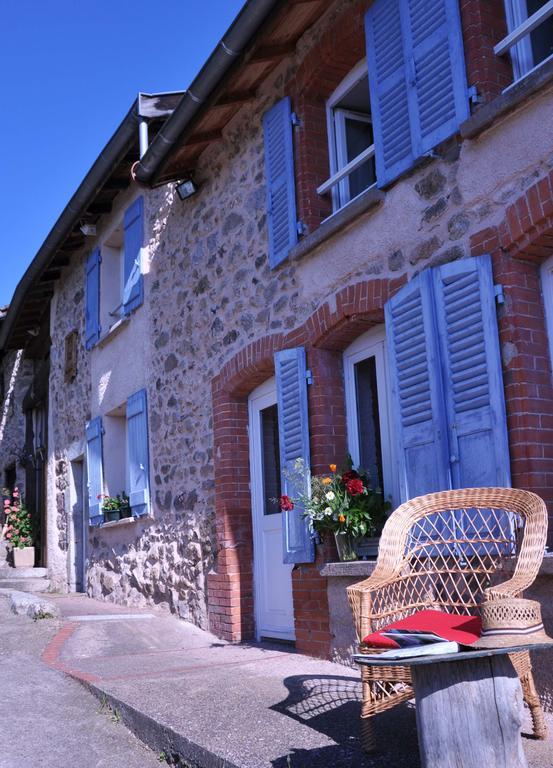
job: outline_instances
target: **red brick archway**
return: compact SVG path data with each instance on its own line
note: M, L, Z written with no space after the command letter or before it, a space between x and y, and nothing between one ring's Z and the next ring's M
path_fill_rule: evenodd
M254 634L253 580L253 547L249 479L248 396L253 389L274 373L273 355L277 350L300 345L306 346L308 363L313 375L313 383L309 390L310 436L313 472L323 472L332 461L346 453L346 425L341 353L360 333L383 320L384 304L405 280L380 279L358 283L342 289L310 316L304 324L287 335L278 333L251 343L227 362L212 382L216 512L217 557L215 569L208 577L208 606L211 631L231 641L249 640ZM319 573L324 557L321 547L317 547L317 561L313 564L297 566L293 572L293 590L297 648L313 655L328 657L330 638L326 581Z

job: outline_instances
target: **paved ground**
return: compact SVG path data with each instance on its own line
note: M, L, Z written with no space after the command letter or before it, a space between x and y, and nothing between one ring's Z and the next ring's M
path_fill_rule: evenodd
M121 608L79 596L53 598L64 616L62 626L43 652L43 660L56 670L65 670L111 701L123 718L157 752L184 755L193 767L211 768L418 768L415 716L412 704L403 705L374 719L382 752L369 758L359 751L358 726L360 688L357 671L290 652L286 647L265 645L233 646L165 614ZM525 738L524 745L530 768L549 768L553 763L553 741L540 742ZM125 760L120 766L133 765Z
M2 708L0 719L0 768L63 768L76 765L84 768L160 768L158 756L148 749L105 707L80 684L59 672L52 670L41 661L41 653L59 629L59 623L51 620L33 621L26 617L11 614L7 599L0 601L0 697Z

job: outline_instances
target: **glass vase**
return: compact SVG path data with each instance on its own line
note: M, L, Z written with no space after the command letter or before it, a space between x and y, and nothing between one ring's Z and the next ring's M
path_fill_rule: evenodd
M355 549L355 537L348 533L339 532L335 532L335 538L338 555L340 561L348 561L357 560L357 555Z

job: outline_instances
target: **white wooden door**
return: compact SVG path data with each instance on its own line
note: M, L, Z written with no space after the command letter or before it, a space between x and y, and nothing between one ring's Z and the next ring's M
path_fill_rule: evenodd
M265 637L291 640L295 639L291 572L293 565L283 563L282 522L283 515L278 505L271 500L280 497L280 473L276 381L272 378L256 389L249 398L250 467L254 547L254 591L257 638Z

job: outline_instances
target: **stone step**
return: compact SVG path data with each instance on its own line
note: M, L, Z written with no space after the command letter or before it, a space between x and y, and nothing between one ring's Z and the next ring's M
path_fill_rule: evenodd
M11 566L0 566L0 581L7 579L46 578L47 576L47 569L42 567L20 568L15 568Z
M18 579L14 574L14 577L9 579L7 578L0 579L0 588L17 590L23 592L33 592L31 593L45 592L49 589L50 585L49 579L43 578L24 578Z

